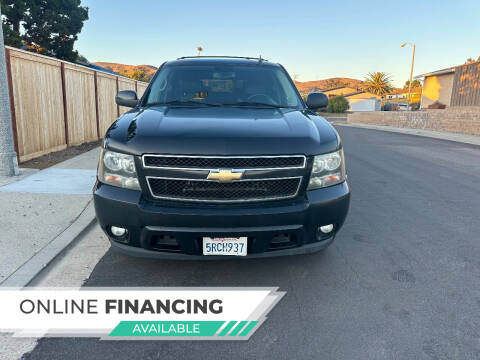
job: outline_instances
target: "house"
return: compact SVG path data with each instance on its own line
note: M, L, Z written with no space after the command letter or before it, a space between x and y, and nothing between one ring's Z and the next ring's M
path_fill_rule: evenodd
M355 112L366 111L380 111L381 109L381 102L379 99L373 98L369 98L371 99L353 99L349 100L349 111Z
M419 79L423 79L423 89L421 97L421 108L426 108L435 102L439 102L448 106L450 105L456 66L447 68L420 75L414 78Z
M370 99L372 98L379 99L383 98L379 95L373 94L373 93L365 91L356 91L356 92L345 95L343 96L348 99L346 100L359 99Z
M330 98L334 97L335 96L343 96L348 99L368 99L373 97L374 98L381 99L381 96L365 91L349 87L342 87L344 86L326 90L322 90L322 92Z
M356 93L360 90L354 88L343 86L339 87L338 87L326 90L322 90L322 92L330 98L341 95L344 96L348 95L349 94Z
M344 96L348 101L350 106L349 107L349 111L380 111L381 107L381 96L369 92L361 91L357 91L357 92L350 94Z
M396 89L388 93L385 97L385 102L403 102L407 103L408 101L408 96L409 92L407 87L403 89ZM422 87L411 88L411 98L410 103L417 103L421 101Z
M348 101L350 106L349 109L351 111L379 111L381 106L381 96L368 92L359 90L351 87L343 86L321 91L325 94L330 98L337 96L344 96Z
M421 99L421 108L426 108L433 103L438 102L447 106L480 106L480 61L471 63L455 66L416 76L415 79L423 79L423 89Z

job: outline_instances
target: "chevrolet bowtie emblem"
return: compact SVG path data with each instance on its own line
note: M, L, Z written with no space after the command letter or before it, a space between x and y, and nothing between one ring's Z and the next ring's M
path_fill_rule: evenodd
M238 180L242 178L244 173L244 170L211 170L207 178L209 180L216 180L222 183L229 183L233 181L234 180Z

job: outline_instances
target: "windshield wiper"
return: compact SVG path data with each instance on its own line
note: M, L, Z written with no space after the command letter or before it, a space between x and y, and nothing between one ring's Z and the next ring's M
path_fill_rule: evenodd
M232 106L247 107L251 106L258 107L262 107L281 108L295 108L294 106L290 106L274 104L258 102L254 102L244 101L243 102L229 103L224 103L220 105L227 106Z
M184 100L176 99L178 100L174 100L163 102L161 102L147 103L146 106L162 105L166 106L177 105L184 106L182 105L190 106L194 105L195 106L199 106L197 105L204 106L219 106L219 104L210 103L192 100Z

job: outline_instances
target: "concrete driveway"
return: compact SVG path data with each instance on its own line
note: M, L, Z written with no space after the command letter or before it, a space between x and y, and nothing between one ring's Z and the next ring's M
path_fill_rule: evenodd
M85 286L277 286L288 293L273 310L265 323L248 342L100 341L96 339L43 339L25 359L210 359L214 358L249 359L480 359L480 148L447 141L364 129L341 127L339 131L343 139L352 194L351 210L346 223L332 247L321 253L295 257L243 261L197 262L152 261L126 257L108 250L96 265ZM88 242L105 241L99 230L95 229L89 235ZM63 273L64 286L68 286L68 273Z

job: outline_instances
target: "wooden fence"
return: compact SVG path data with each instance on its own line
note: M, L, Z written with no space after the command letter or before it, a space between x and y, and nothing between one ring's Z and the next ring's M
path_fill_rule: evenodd
M149 84L74 64L6 46L6 55L7 71L15 149L21 162L53 152L65 149L67 146L76 145L102 138L111 123L129 108L116 106L115 95L120 90L128 89L137 90L140 98Z

